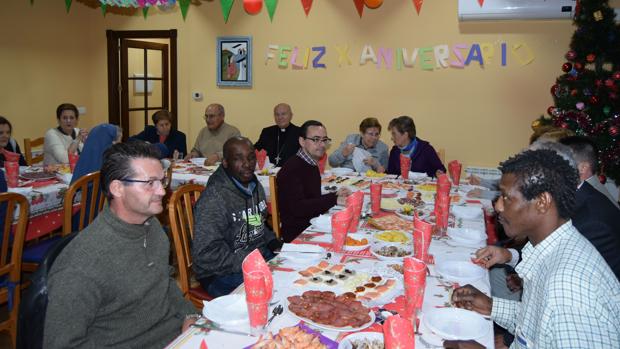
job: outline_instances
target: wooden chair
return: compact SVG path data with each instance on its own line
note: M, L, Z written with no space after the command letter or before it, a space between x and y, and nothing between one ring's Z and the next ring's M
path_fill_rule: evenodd
M81 199L79 205L79 224L75 231L81 231L92 222L103 208L105 198L100 189L100 172L96 171L83 176L72 184L65 193L63 204L64 216L62 236L65 236L73 232L72 222L73 216L73 202L77 193L81 191Z
M444 148L440 148L436 150L437 154L437 155L443 164L445 165L445 150Z
M29 166L44 161L44 155L42 151L39 155L33 157L32 149L38 147L42 147L44 144L44 137L34 138L36 139L24 138L24 155L26 162Z
M11 337L12 345L15 348L20 299L22 255L27 223L29 218L29 204L26 198L20 194L12 193L2 193L0 196L0 211L7 210L2 212L4 221L2 233L2 244L0 248L0 304L9 303L9 312L8 319L0 323L0 331L8 331ZM13 224L16 205L19 205L19 215L16 225Z
M271 210L272 228L277 238L280 239L281 233L281 224L279 214L279 207L277 193L277 189L276 176L271 175L269 178L270 194Z
M168 204L169 217L177 261L178 263L180 287L186 299L190 300L197 308L202 309L203 305L202 301L214 299L196 282L192 282L192 259L190 245L194 235L194 220L193 207L205 187L197 184L187 184L178 188L172 195Z

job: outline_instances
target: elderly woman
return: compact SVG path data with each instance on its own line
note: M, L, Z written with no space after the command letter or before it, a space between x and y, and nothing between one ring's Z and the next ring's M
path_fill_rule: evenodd
M47 165L64 163L68 163L68 154L82 151L84 141L85 141L88 135L88 130L77 128L79 113L75 105L68 103L63 103L57 107L56 114L58 126L47 131L45 135L44 146L44 164Z
M4 117L0 116L0 148L10 152L16 153L20 155L19 160L19 166L27 166L26 162L20 150L18 143L11 137L12 131L12 124ZM0 154L0 167L4 166L5 156L1 151Z
M172 128L172 125L174 117L168 110L159 110L152 115L152 120L154 125L147 125L143 131L136 135L131 137L131 139L139 139L154 144L162 143L165 147L160 146L161 154L163 158L174 157L175 154L180 156L187 155L186 140L186 136L184 133Z
M435 177L438 171L445 172L446 170L433 147L428 142L416 137L416 129L415 124L412 118L408 116L401 116L391 120L388 127L391 133L392 140L395 144L390 152L387 173L392 174L400 174L400 154L411 157L411 166L410 170L416 172L425 172L428 176Z
M328 159L331 167L343 167L352 169L356 171L363 172L369 168L379 172L384 172L388 164L388 146L380 140L380 136L382 127L376 118L366 118L359 124L359 134L352 134L347 136L345 140L336 151L331 154ZM362 164L358 164L359 169L355 167L353 161L353 155L356 148L358 148L364 152L365 157Z

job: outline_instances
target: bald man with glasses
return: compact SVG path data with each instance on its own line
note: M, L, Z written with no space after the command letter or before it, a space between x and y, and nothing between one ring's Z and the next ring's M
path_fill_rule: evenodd
M186 158L206 157L205 165L209 166L221 161L223 158L223 145L229 138L241 136L240 131L234 126L228 124L224 121L225 117L225 112L224 107L220 104L215 103L209 105L205 110L204 119L207 125L200 132L190 153Z

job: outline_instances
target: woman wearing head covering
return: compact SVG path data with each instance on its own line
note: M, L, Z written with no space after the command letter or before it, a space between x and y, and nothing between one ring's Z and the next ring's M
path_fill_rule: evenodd
M71 182L72 183L76 181L83 176L89 173L101 170L103 154L111 145L120 141L122 137L122 129L116 125L108 124L102 124L93 128L89 134L74 170Z

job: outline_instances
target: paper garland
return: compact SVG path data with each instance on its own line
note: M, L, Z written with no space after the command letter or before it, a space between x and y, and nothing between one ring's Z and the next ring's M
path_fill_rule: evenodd
M312 6L313 0L301 0L302 6L307 17L310 11Z
M276 7L277 7L278 0L264 0L266 6L269 14L270 21L272 22Z

